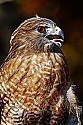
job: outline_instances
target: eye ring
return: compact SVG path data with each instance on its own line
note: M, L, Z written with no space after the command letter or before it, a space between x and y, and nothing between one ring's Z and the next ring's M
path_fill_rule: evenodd
M39 26L38 28L38 32L43 33L46 31L44 26Z

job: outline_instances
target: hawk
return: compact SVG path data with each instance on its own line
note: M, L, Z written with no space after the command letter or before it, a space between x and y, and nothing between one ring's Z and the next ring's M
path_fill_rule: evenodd
M73 87L73 86L70 80L69 75L68 66L63 53L60 48L64 39L64 35L62 30L51 20L46 18L43 18L36 16L25 21L14 31L11 37L10 44L10 48L9 53L7 57L2 65L0 69L0 99L1 125L81 125L80 118L80 111L81 109L77 102L77 101Z

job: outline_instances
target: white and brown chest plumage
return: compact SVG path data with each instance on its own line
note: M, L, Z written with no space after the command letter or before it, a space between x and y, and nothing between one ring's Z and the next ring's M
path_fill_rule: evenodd
M64 55L60 49L61 44L64 38L64 36L62 30L52 21L45 18L35 17L25 21L16 29L12 35L10 42L10 50L8 55L4 63L1 67L0 72L0 117L1 125L72 125L72 121L74 125L80 125L80 109L77 103L76 97L74 93L73 88L69 80L68 75L68 70Z
M5 122L9 124L14 124L15 120L17 114L18 115L18 119L16 119L16 120L20 119L19 122L21 123L23 119L22 118L24 113L32 115L33 117L32 121L36 121L35 120L41 117L43 113L47 112L47 108L49 107L49 109L50 115L56 113L56 119L62 114L59 114L61 109L62 110L64 98L63 100L63 90L60 88L64 81L64 87L66 83L66 80L65 67L62 68L63 63L64 65L63 55L59 53L50 53L50 54L42 52L43 53L30 54L32 55L26 56L27 57L22 56L12 59L5 63L1 71L1 75L0 80L2 82L1 87L1 96L3 99L5 106L4 104L4 108L2 112L3 113L2 120L2 124ZM64 80L63 82L61 77L64 77L65 81ZM55 110L57 111L52 111L52 107ZM30 122L29 120L30 118L26 120ZM63 76L60 75L64 74L63 75Z

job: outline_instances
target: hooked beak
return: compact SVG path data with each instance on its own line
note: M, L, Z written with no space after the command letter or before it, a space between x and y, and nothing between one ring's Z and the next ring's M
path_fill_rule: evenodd
M46 36L46 38L47 38L52 42L56 44L57 46L61 47L62 45L63 40L64 42L64 36L63 32L60 28L56 26L54 29L54 32L53 33Z

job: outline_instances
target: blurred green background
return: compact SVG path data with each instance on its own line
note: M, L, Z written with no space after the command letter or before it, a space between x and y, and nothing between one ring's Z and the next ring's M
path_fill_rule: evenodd
M2 64L4 60L8 53L9 47L9 42L12 32L16 29L18 25L26 19L32 17L36 14L40 15L38 16L49 18L56 22L59 27L61 27L61 29L63 29L65 36L65 41L63 44L63 45L62 49L66 57L68 64L69 64L70 74L72 80L77 86L78 87L76 89L79 100L81 106L83 102L83 5L82 0L0 0L0 64Z

